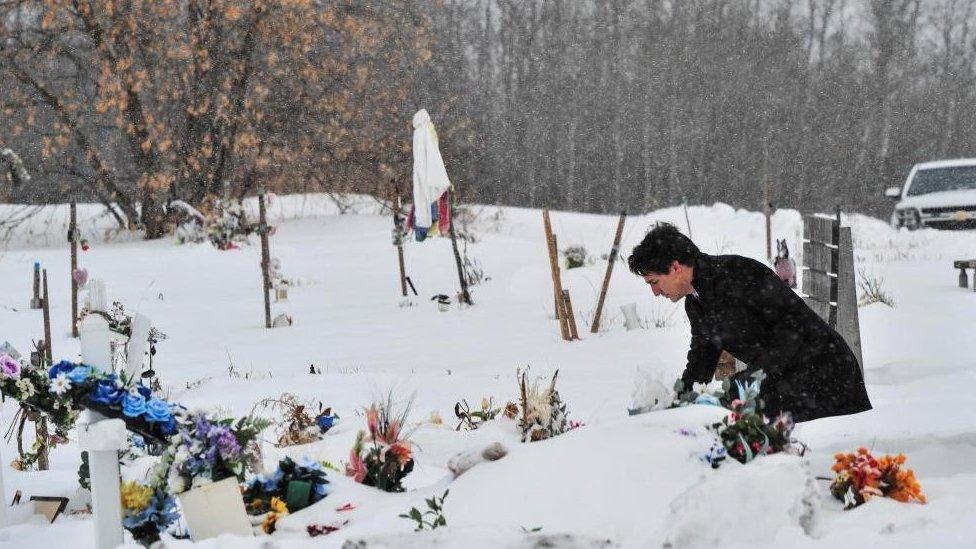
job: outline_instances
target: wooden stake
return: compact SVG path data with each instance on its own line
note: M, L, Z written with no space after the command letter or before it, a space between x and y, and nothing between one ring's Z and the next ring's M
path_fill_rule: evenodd
M562 291L564 308L563 308L567 321L571 339L575 340L579 340L579 338L575 316L570 297L569 291L565 289Z
M41 445L38 451L37 462L38 470L46 472L49 468L49 437L47 421L44 414L38 413L35 418L35 435L36 439L41 441Z
M773 259L771 244L771 209L772 211L770 192L770 188L768 180L763 180L763 210L765 218L766 238L766 250L767 258L771 263Z
M448 203L451 217L450 222L449 231L461 287L461 292L459 301L468 305L473 304L471 299L457 243L455 228L456 217L454 207L455 196L453 189L449 189Z
M272 328L270 302L270 290L271 286L270 273L270 254L268 236L269 229L267 224L266 215L265 194L263 189L261 189L258 196L259 202L259 230L261 241L261 248L262 256L261 265L263 280L264 307L266 328Z
M31 309L42 309L42 304L40 290L40 262L34 262L33 277L33 296L30 303Z
M622 212L620 215L617 228L611 250L609 255L607 268L601 291L591 327L591 333L598 333L601 316L613 268L619 252L619 246L626 217L626 213Z
M42 274L44 296L42 301L44 330L45 338L45 356L49 365L53 365L52 340L51 335L50 308L47 273L46 269L43 269Z
M78 334L77 320L78 314L78 284L75 278L74 274L78 267L78 252L77 254L78 240L76 202L72 201L70 207L69 235L71 267L70 271L71 287L71 296L72 306L71 313L72 337L77 338Z
M393 219L394 223L395 241L397 249L401 291L403 297L407 297L407 278L405 272L405 265L402 239L404 238L404 228L400 218L402 211L401 199L398 186L394 178L392 182L394 189Z
M552 232L550 217L548 208L543 208L543 214L544 228L548 251L557 312L557 320L559 321L561 334L564 340L571 340L571 335L569 329L567 316L563 310L562 288L555 244L555 238Z

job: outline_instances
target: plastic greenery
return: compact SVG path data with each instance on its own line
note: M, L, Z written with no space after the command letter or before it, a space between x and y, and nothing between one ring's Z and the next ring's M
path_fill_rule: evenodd
M449 493L449 490L445 490L444 494L439 498L436 496L425 499L428 509L427 511L422 512L415 507L411 508L408 513L400 514L399 517L412 520L416 522L416 526L415 531L420 531L426 529L434 530L438 527L447 525L446 519L443 513L443 505L445 500Z

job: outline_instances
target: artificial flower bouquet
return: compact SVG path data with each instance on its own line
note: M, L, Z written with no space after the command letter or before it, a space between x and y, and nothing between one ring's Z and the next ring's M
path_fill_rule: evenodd
M728 456L742 463L748 463L758 456L782 452L802 454L803 447L791 438L794 423L789 413L785 411L771 420L762 413L763 403L759 396L761 384L765 376L761 370L751 375L753 380L749 382L735 381L738 395L729 405L730 413L719 422L713 424L709 427L718 437L725 449Z
M167 450L164 454L157 469L161 475L165 471L165 482L170 493L179 494L187 490L235 476L242 483L248 471L259 470L260 455L256 443L257 435L270 424L267 420L248 416L236 420L228 418L211 418L202 413L191 413L182 418Z
M845 503L845 509L851 509L863 504L875 496L891 498L903 503L914 502L923 504L927 502L912 469L903 469L906 458L902 453L896 456L886 455L876 459L865 447L859 447L855 453L835 453L835 463L832 468L836 475L831 484L830 491L838 499Z
M374 404L365 412L369 432L360 431L350 452L350 457L345 473L357 482L389 492L403 492L402 479L413 470L414 462L412 456L411 443L408 438L409 434L403 431L410 408L409 403L401 412L396 410L391 397L384 403Z
M274 532L277 519L284 514L300 510L319 501L327 495L327 484L326 473L321 463L305 458L296 462L288 456L279 461L277 470L269 475L256 475L247 482L243 495L246 508L250 515L266 515L261 530L269 534Z

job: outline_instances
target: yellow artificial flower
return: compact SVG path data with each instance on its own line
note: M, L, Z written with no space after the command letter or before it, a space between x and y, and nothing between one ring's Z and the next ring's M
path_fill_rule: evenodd
M134 481L130 481L122 484L121 489L121 500L123 509L128 511L139 512L146 508L150 502L152 494L152 488L142 485Z

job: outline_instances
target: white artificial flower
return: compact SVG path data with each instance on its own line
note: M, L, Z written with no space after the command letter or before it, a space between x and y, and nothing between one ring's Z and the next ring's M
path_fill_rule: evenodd
M191 484L191 488L195 489L213 483L212 479L206 475L197 475L193 480Z
M71 381L68 379L66 374L61 373L50 382L49 391L58 395L59 396L64 395L71 387Z
M708 383L693 383L692 390L696 393L700 394L704 394L708 392Z
M19 390L21 394L22 399L26 399L31 397L37 393L30 379L26 377L22 377L21 379L16 382L16 386Z

